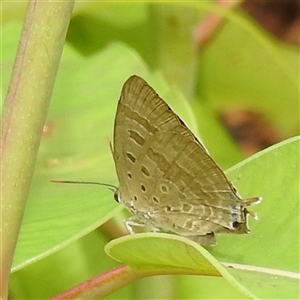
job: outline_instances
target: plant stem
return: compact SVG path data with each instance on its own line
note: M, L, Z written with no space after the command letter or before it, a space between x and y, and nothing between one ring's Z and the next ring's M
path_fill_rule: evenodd
M8 287L8 280L13 256L19 233L36 159L42 131L45 121L57 71L74 3L74 0L69 0L62 2L47 2L40 0L31 0L28 6L13 70L3 112L1 139L1 166L2 170L1 203L1 229L0 233L1 245L1 275L0 298L7 299Z
M152 4L152 18L156 27L154 29L156 33L154 44L158 52L158 65L168 82L180 88L181 91L189 100L194 98L198 62L196 42L194 36L194 30L198 20L198 11L190 7L185 7L177 3L176 4L164 3Z
M144 274L141 272L136 272L126 265L115 268L105 273L99 275L72 288L48 300L56 300L79 299L101 299L106 296L119 289L143 277Z

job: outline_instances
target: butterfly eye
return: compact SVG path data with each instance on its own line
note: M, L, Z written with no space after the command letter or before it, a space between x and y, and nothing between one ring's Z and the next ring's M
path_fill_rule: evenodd
M117 190L114 194L114 197L115 201L119 203L120 202L119 199L118 192Z

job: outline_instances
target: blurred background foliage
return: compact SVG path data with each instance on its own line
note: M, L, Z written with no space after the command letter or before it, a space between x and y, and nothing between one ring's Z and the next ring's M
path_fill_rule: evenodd
M57 179L99 181L118 185L112 159L105 136L112 136L114 113L122 85L131 74L143 76L202 139L216 161L224 168L232 166L247 156L278 142L299 134L299 5L295 2L267 2L237 1L227 4L216 2L139 3L135 2L97 2L81 1L76 4L67 37L47 122L45 126L36 169L14 262L11 286L12 298L32 299L49 297L97 274L118 265L105 254L103 248L108 241L123 234L121 222L123 218L120 206L114 202L110 191L100 188L84 186L53 186L48 180ZM213 278L179 277L164 277L144 279L111 295L111 299L185 298L194 297L201 291L201 297L219 298L221 290L222 298L241 297L230 285L219 278ZM2 2L2 97L5 97L27 3ZM184 288L192 285L193 292L183 293ZM218 289L211 289L211 284L217 284ZM114 215L114 222L106 223Z

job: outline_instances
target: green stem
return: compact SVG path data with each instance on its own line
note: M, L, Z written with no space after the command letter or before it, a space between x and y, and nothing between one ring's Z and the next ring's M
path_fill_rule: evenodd
M28 6L13 70L3 112L1 139L1 166L2 170L1 203L1 229L0 233L1 245L1 275L0 298L7 299L9 275L14 252L18 237L34 168L43 127L45 121L50 100L71 14L74 4L74 0L54 2L47 2L40 0L31 0Z
M198 60L197 46L194 36L194 30L199 18L198 11L193 8L183 6L177 3L160 3L156 3L152 5L152 19L154 19L153 23L156 27L152 30L156 32L154 45L158 52L157 62L160 69L163 73L168 81L175 86L179 87L182 93L189 99L194 99Z

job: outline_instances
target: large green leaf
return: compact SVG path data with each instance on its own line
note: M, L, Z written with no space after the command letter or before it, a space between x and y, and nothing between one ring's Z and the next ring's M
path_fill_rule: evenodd
M220 246L211 249L211 253L220 260L260 266L282 270L297 272L299 271L299 165L299 137L294 137L271 147L257 154L256 159L249 159L237 165L228 172L229 177L234 180L242 195L246 197L258 195L263 197L263 201L260 205L254 206L252 210L256 211L259 219L256 221L250 218L250 225L252 232L250 235L236 237L234 236L220 236Z
M66 49L62 63L63 67L59 73L47 122L45 129L44 138L41 145L33 182L15 255L13 269L18 269L56 251L101 225L123 208L114 201L111 191L104 187L55 184L49 180L69 180L98 181L117 185L113 162L106 136L112 136L114 115L121 88L126 79L134 73L150 79L145 67L136 54L121 45L114 45L104 50L100 55L87 59L79 59L70 49ZM151 80L156 83L162 95L177 107L181 107L181 111L185 118L191 119L191 110L184 106L184 102L178 93L171 91L158 77ZM80 71L74 73L74 68Z
M260 195L265 198L260 205L253 207L258 213L260 220L250 220L252 231L251 235L225 235L218 238L219 243L218 247L206 247L208 252L193 242L176 237L163 234L141 234L112 241L106 246L106 250L110 256L142 272L155 268L158 274L194 274L216 276L222 276L240 292L246 297L255 297L272 299L277 296L293 299L299 295L299 277L297 273L299 269L299 151L299 136L272 147L241 163L227 173L232 177L239 178L236 183L245 197ZM227 271L216 259L227 262ZM290 203L281 200L288 197ZM287 172L280 172L283 168Z

